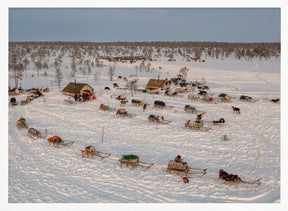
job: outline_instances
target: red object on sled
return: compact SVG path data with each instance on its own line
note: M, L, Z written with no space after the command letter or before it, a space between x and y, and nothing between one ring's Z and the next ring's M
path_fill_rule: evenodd
M51 142L59 142L63 140L58 136L54 136L47 139L47 140Z
M89 99L91 100L95 100L96 99L95 95L91 94L89 94Z

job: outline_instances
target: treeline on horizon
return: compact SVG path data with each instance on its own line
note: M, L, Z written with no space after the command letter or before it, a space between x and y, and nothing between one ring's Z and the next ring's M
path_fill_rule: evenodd
M171 62L177 54L186 57L194 58L201 60L203 56L208 57L217 58L215 59L233 56L239 59L244 58L249 60L255 58L264 59L268 59L272 57L280 57L281 45L279 42L272 43L266 42L253 43L221 42L175 42L155 41L151 42L9 42L9 52L14 51L16 46L21 46L21 49L27 49L27 52L37 49L43 52L43 48L47 49L66 49L71 48L75 50L80 49L86 50L90 54L100 57L99 51L101 50L105 55L107 57L114 55L129 56L141 56L147 59L151 59L152 56L161 57L159 56L169 57Z
M105 60L110 62L109 73L110 71L112 76L117 62L125 62L134 63L141 60L141 63L134 66L140 71L144 70L147 72L152 71L150 62L160 60L170 62L178 60L189 62L204 62L210 58L221 59L232 57L245 60L279 58L281 49L280 43L237 43L215 42L164 42L156 41L154 42L9 42L9 71L13 71L13 78L15 78L15 86L18 87L18 79L22 78L23 73L29 66L36 69L38 78L42 69L44 76L48 75L47 70L51 68L56 70L57 80L60 81L62 76L61 69L65 68L69 70L72 78L78 70L84 74L91 74L94 70L103 68ZM65 64L62 62L66 59ZM98 77L96 72L95 78Z

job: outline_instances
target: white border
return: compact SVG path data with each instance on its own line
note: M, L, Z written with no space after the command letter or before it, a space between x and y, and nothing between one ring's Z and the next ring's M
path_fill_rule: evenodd
M230 204L206 203L200 204L196 203L186 204L103 204L14 204L8 204L8 142L8 105L5 100L1 100L1 131L0 152L1 159L0 166L2 171L0 184L1 186L1 205L2 210L49 210L53 209L60 210L81 210L85 209L101 210L101 211L114 209L121 210L126 209L149 210L153 209L170 210L182 209L205 210L226 210L241 211L245 209L262 210L288 210L287 179L287 142L287 108L287 84L288 79L287 74L288 63L287 52L288 45L287 41L288 35L287 29L288 29L288 0L270 0L252 1L244 0L240 1L216 0L177 0L146 0L141 2L134 0L107 0L103 1L89 0L71 0L67 1L51 0L43 0L39 1L33 0L8 0L5 2L1 1L0 19L1 21L1 82L1 99L6 99L7 95L8 79L7 80L8 54L8 9L11 7L49 7L53 8L57 7L82 8L92 7L97 8L107 8L111 7L130 8L140 7L149 8L154 8L158 7L165 8L180 8L184 7L199 8L228 8L234 7L241 8L249 8L253 7L268 8L272 7L281 8L281 196L280 203L272 204L268 203L260 204L251 203L247 204L229 203Z

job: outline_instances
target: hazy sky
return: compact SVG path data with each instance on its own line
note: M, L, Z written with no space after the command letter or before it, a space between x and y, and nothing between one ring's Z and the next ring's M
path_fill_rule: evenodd
M60 8L9 8L9 41L84 41L99 42L122 41L205 41L228 42L280 42L280 31L281 27L280 8L226 8L222 9L214 8L187 8L167 9L163 8L151 9L119 9L121 8L110 9Z

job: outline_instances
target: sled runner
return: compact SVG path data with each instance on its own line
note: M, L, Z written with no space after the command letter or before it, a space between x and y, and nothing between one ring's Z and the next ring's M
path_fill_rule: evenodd
M77 104L77 102L69 99L67 100L68 99L64 99L64 103L68 105L73 105Z
M208 131L212 129L209 127L203 127L203 122L199 122L199 123L191 121L192 120L188 120L185 124L185 127L190 129L193 130L198 130L207 132Z
M262 179L242 179L237 175L232 174L228 174L227 172L222 169L220 169L219 172L219 179L221 179L220 181L225 184L235 186L233 187L244 188L253 188L257 187L262 184L260 181Z
M141 100L132 99L132 105L139 106L143 105L145 103L143 102L145 101Z
M205 113L205 112L197 110L195 107L189 105L185 105L184 110L189 113Z
M52 137L51 137L47 139L49 143L49 145L51 145L58 148L61 146L68 146L73 144L75 142L70 141L66 141L62 140L59 136L54 136Z
M188 166L187 162L185 162L182 160L180 155L178 155L174 160L170 160L168 164L167 171L170 173L174 173L181 176L183 178L183 182L185 183L189 183L189 179L187 178L199 178L206 174L206 170L208 169L194 168Z
M41 137L43 137L41 133L39 132L41 131L39 131L34 128L29 128L28 131L28 136L33 139L35 140Z
M121 168L123 165L135 167L137 166L142 167L149 168L154 165L154 163L139 161L140 156L139 155L135 155L131 154L129 155L122 155L121 159L119 159L120 164Z
M116 113L117 118L118 116L125 117L133 117L137 115L133 114L130 114L124 109L118 109Z
M165 95L173 97L176 97L177 96L177 92L173 92L169 90L167 90L166 92L165 90Z
M26 105L30 103L30 100L26 99L27 100L21 100L20 102L21 107L22 106Z
M201 121L206 124L206 123L216 126L224 126L225 124L225 119L223 118L218 119L220 120L206 121Z
M112 154L108 153L105 153L100 151L96 151L95 147L90 145L86 147L85 146L85 150L81 150L82 154L82 157L85 157L93 159L95 156L98 157L99 157L103 159L108 157Z
M101 104L99 108L99 110L104 111L113 111L117 110L114 108L110 108L110 107L108 104L107 106L103 104Z
M151 114L148 118L148 120L155 123L164 124L168 124L172 122L173 121L168 121L163 119L165 118L162 116L158 116Z
M170 109L175 107L173 106L166 106L165 102L156 100L155 102L154 100L154 108L166 109Z
M188 166L187 162L183 162L182 158L181 160L177 162L174 160L170 160L168 164L167 170L170 172L173 172L184 175L195 174L206 174L206 170L208 169L195 168L191 168L193 167Z
M239 99L240 99L240 101L248 102L252 102L253 103L257 101L257 100L251 98L253 97L242 95L241 95Z
M230 181L223 180L219 178L218 182L221 184L229 186L234 188L243 189L253 189L258 187L262 184L261 179L242 179L242 182L238 182Z

